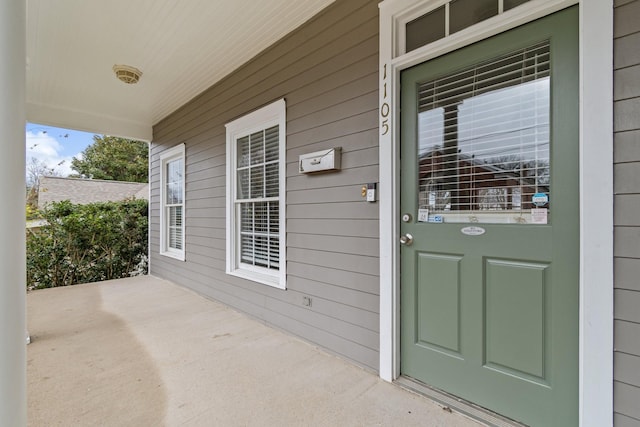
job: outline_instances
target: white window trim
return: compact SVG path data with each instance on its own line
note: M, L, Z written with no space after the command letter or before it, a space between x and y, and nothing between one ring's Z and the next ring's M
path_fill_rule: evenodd
M385 0L380 5L380 151L380 377L390 382L400 375L399 332L399 185L398 150L399 144L398 115L399 95L399 77L402 70L575 4L580 4L580 90L580 248L579 417L581 426L611 426L613 422L613 97L613 0L535 0L406 54L401 54L404 41L399 38L401 22L420 12L442 5L442 0ZM590 200L599 200L599 209L588 208ZM598 167L599 174L588 173Z
M281 99L226 124L226 157L227 171L226 220L226 273L235 276L281 289L286 289L286 201L285 197L286 167L285 157L286 153L286 101ZM279 270L274 272L264 268L252 267L240 264L237 244L239 237L237 226L239 221L235 209L235 197L237 185L237 176L235 168L237 160L236 140L251 133L265 129L275 125L279 125L279 242L279 255L280 263Z
M186 198L185 188L186 174L185 151L185 144L180 144L170 149L166 150L160 154L160 191L161 195L160 218L160 253L161 255L185 261L185 240ZM173 248L169 248L167 242L167 228L166 207L166 174L165 167L167 163L177 159L181 159L183 166L182 193L183 197L182 206L182 250L178 250Z

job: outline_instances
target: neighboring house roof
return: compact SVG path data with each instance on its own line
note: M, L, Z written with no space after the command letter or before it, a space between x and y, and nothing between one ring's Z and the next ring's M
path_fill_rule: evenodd
M134 196L135 199L140 199L149 200L149 184L145 184L144 186L140 187L140 189Z
M141 183L87 179L52 177L42 177L40 180L38 200L38 204L39 208L43 208L46 204L59 201L68 200L75 204L85 204L98 202L117 201L136 198L148 200L149 184L145 183Z

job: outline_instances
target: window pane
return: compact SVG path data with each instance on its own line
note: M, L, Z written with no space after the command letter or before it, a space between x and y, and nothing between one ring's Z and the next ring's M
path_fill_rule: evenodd
M170 183L174 182L174 166L171 162L167 162L165 165L165 177L166 183Z
M178 159L168 162L166 165L167 170L166 173L166 179L168 183L181 183L183 174L182 173L182 159Z
M264 135L263 131L261 131L250 135L250 148L251 164L253 165L264 162Z
M176 226L181 227L182 223L182 208L183 207L179 206L168 207L169 213L169 225L172 226Z
M169 183L173 183L176 181L177 175L175 170L176 168L175 161L170 162L166 163L165 167L166 169L165 174L166 172L166 182Z
M446 14L446 6L444 5L425 14L405 24L405 52L409 52L420 47L428 44L497 15L499 6L499 0L449 0L449 12L448 19ZM503 11L507 11L531 0L503 0ZM449 27L446 34L446 22L447 18Z
M277 197L279 193L279 170L278 163L272 163L266 165L265 170L265 197Z
M249 166L250 162L249 136L247 136L237 140L237 166L242 167Z
M264 166L260 166L251 167L250 197L251 198L261 198L265 196L264 191Z
M498 0L453 0L449 3L450 7L449 33L452 34L463 29L487 19L498 14Z
M181 184L176 184L171 183L167 184L166 203L169 204L178 204L182 203L182 188Z
M167 204L181 204L183 200L182 178L183 180L183 164L182 159L178 159L166 163L165 170L166 176L165 199Z
M533 195L540 192L549 195L550 185L549 152L550 143L549 122L550 99L549 60L549 43L542 43L423 84L419 87L418 146L419 170L419 207L432 213L530 210L532 206Z
M253 203L240 203L241 217L241 232L249 232L253 231Z
M164 190L165 192L165 203L168 204L172 204L173 197L172 192L172 188L171 190L172 185L169 183L168 182L165 186Z
M254 227L255 227L254 231L257 233L267 233L268 231L269 216L268 215L268 203L264 202L265 203L255 203L254 206L255 211L254 220Z
M277 270L279 269L279 240L276 238L269 238L270 264L270 268Z
M265 152L264 161L266 162L277 161L279 157L279 126L275 126L265 130Z
M245 199L250 197L249 193L250 177L249 172L250 174L250 169L245 169L241 170L238 170L237 175L237 199Z
M240 252L241 256L241 262L249 264L277 270L279 267L279 213L278 202L251 202L240 204L241 242Z
M279 202L268 202L269 218L269 233L273 236L277 236L279 232Z
M269 267L269 252L268 239L263 236L254 236L254 265L265 267Z
M168 247L173 249L182 250L182 206L174 206L168 208Z
M249 235L241 235L241 249L240 247L241 254L241 262L253 265L254 263L254 241L253 236Z
M405 28L406 44L406 52L409 52L417 48L442 38L445 36L445 6L442 6L414 20L407 23Z

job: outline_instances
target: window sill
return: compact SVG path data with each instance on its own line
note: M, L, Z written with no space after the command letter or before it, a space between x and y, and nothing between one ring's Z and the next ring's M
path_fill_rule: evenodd
M160 255L179 260L180 261L185 261L185 256L184 252L171 252L167 251L165 252L160 252Z
M254 271L243 269L237 269L232 271L227 271L227 274L233 276L241 278L266 285L279 289L286 290L286 284L281 280L279 275L275 276Z

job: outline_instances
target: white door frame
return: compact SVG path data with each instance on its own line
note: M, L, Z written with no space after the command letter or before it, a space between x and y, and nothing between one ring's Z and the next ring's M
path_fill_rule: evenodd
M380 5L380 143L379 147L380 167L380 377L387 381L394 381L400 374L399 333L399 181L399 77L402 70L575 4L580 4L579 54L580 58L580 219L579 408L580 426L612 426L613 422L613 0L535 0L428 45L405 54L402 24L424 11L444 4L447 0L384 0ZM598 174L588 173L598 169Z

